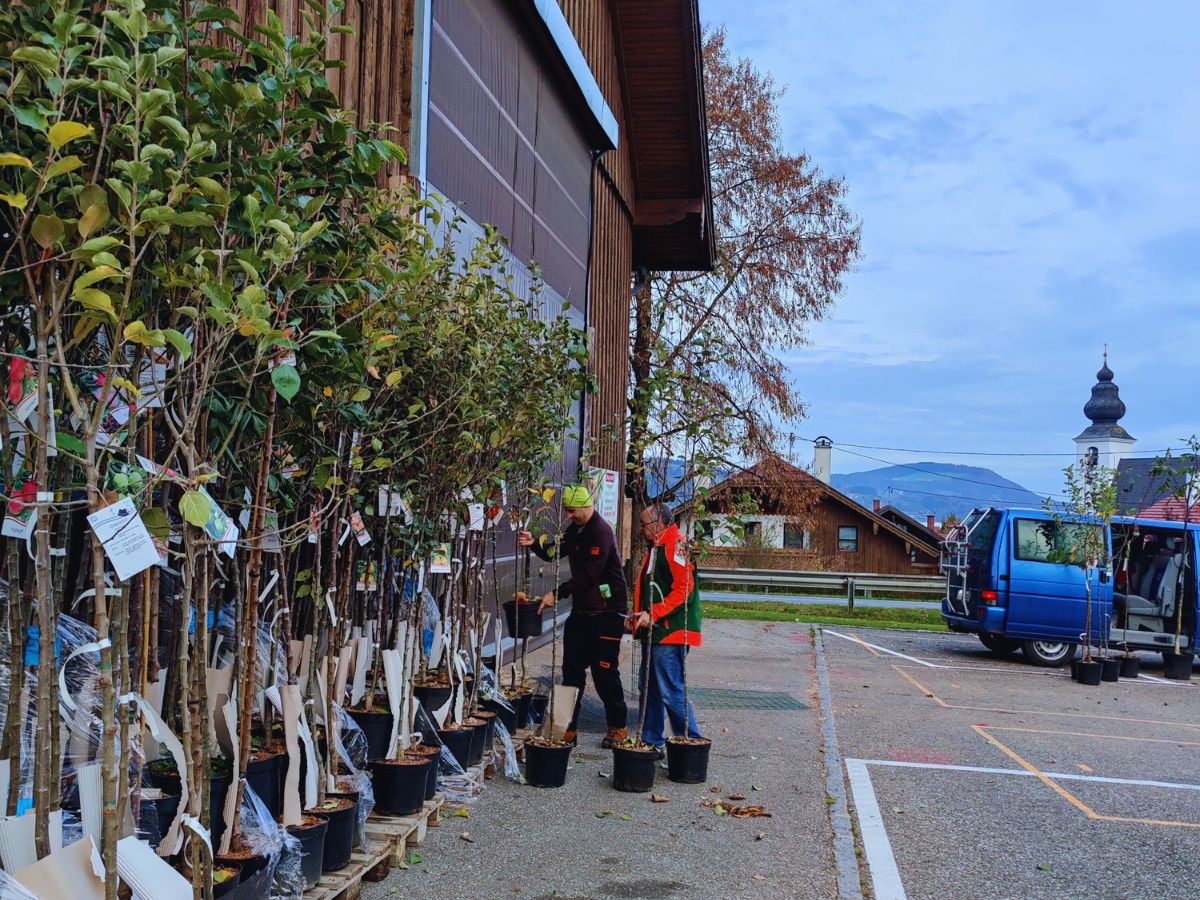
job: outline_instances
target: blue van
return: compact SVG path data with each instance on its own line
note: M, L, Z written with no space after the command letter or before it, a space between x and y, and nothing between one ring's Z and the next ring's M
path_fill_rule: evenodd
M1124 650L1161 652L1168 666L1186 661L1188 670L1197 645L1197 607L1200 588L1195 562L1200 550L1200 524L1118 517L1106 528L1110 566L1089 570L1082 565L1061 563L1061 548L1077 545L1063 529L1105 526L1058 520L1043 509L975 509L943 542L941 567L947 581L941 616L952 631L977 634L984 645L1001 656L1022 652L1031 663L1057 668L1072 659L1085 632L1090 578L1092 642ZM1176 629L1182 621L1182 635L1176 648Z

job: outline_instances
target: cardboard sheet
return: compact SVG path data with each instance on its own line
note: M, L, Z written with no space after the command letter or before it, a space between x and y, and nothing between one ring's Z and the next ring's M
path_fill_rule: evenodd
M541 728L542 736L555 740L561 740L572 718L577 701L579 692L578 688L559 684L552 688L550 705L553 710L553 719L554 725L552 733L547 735L551 719L549 710Z
M120 840L117 845L117 870L122 881L131 889L134 900L191 900L193 893L192 886L182 875L156 854L149 844L131 835Z
M41 900L104 900L104 867L97 849L91 838L86 836L79 841L13 873L14 878Z

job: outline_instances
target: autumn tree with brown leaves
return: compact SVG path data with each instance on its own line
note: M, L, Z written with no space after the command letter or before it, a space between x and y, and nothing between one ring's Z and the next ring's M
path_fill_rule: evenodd
M634 504L634 522L646 504L657 499L671 504L683 497L690 483L704 484L718 473L773 454L783 426L804 414L799 390L779 354L806 343L809 324L825 316L843 289L843 278L860 254L860 226L846 205L844 181L824 175L806 154L784 149L778 105L784 90L749 60L731 57L723 28L705 36L704 66L716 247L715 267L708 273L670 272L644 273L632 307L627 490Z

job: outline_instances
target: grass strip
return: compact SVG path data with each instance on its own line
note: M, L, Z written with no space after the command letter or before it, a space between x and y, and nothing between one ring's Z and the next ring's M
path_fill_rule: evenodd
M735 619L813 623L849 626L861 625L901 630L924 630L947 631L938 609L909 609L885 607L857 607L852 611L847 609L844 604L792 604L777 602L707 601L702 604L704 617L712 619Z

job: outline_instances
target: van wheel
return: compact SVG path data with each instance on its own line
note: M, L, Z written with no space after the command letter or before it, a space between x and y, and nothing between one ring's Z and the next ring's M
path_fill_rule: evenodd
M1017 653L1022 648L1022 642L1018 640L988 633L980 633L979 638L985 647L998 656L1007 658Z
M1025 655L1029 661L1035 665L1046 667L1060 667L1074 657L1077 646L1072 643L1049 641L1027 640L1021 645Z

